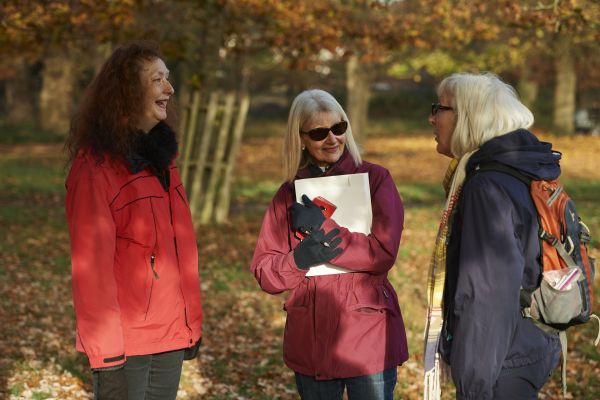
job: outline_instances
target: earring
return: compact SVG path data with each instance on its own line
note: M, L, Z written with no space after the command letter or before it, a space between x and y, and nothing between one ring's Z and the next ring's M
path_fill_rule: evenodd
M302 151L304 151L306 147L304 146L306 145L302 145Z

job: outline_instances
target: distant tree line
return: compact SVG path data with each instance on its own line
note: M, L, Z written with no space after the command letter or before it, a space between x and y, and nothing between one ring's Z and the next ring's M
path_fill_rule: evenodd
M597 90L600 85L600 2L592 0L532 0L491 2L484 0L322 0L129 0L125 1L53 0L4 0L0 5L0 118L11 123L33 123L47 130L67 132L70 115L82 89L116 44L138 39L158 40L174 75L177 96L183 115L190 104L195 90L210 92L217 90L233 91L243 94L262 92L283 92L290 98L309 84L337 85L358 135L365 137L367 131L369 103L374 82L388 77L418 81L426 77L439 78L451 72L490 70L514 80L525 103L533 104L543 87L553 87L552 119L556 132L573 134L576 107L584 101L577 93Z

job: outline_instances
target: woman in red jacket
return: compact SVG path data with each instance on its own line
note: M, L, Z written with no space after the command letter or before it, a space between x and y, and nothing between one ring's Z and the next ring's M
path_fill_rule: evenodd
M175 135L166 121L173 88L169 82L169 72L154 46L147 43L136 43L116 49L87 88L73 121L67 143L71 165L67 181L66 211L71 241L72 285L77 329L76 348L88 356L93 373L95 399L176 399L183 359L195 358L200 343L202 318L195 235L186 196L177 169L172 162L178 150Z
M394 266L403 227L403 207L395 185L388 171L381 166L362 161L346 113L330 94L321 90L308 90L297 96L291 107L284 147L286 179L275 195L265 215L252 262L251 268L262 289L271 294L291 291L284 304L287 316L284 338L284 362L295 372L297 389L302 399L341 399L345 388L350 400L392 399L396 378L396 367L408 359L405 330L396 294L387 277L388 270ZM304 195L302 204L295 202L294 180L306 178L359 173L368 173L372 206L371 234L352 232L335 222L335 216L326 219L318 207ZM306 276L310 267L325 262L348 269L349 273L314 276ZM308 233L301 242L294 234L299 229Z

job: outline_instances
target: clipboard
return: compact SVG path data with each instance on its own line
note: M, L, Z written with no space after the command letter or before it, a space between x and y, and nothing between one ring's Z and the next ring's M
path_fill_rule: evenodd
M301 198L304 193L310 198L323 197L338 206L331 218L340 225L345 227L352 232L357 232L367 234L371 233L372 211L369 180L368 173L341 175L295 180L296 201L301 203ZM347 273L353 271L327 263L311 267L306 276L314 276Z

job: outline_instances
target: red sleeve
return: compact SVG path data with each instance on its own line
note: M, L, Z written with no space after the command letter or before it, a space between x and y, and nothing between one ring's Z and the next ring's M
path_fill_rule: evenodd
M265 214L251 265L251 269L257 281L263 290L272 294L277 294L295 288L304 278L307 271L300 270L296 267L290 242L288 218L288 203L291 198L291 192L288 185L284 184L276 194Z
M123 337L115 278L113 273L116 237L116 231L107 196L107 182L101 177L94 173L92 166L84 162L76 163L71 174L67 183L66 211L71 241L72 287L77 329L77 348L88 356L92 368L115 366L125 362Z
M323 223L322 227L326 233L335 228L340 229L340 236L343 242L339 245L345 250L329 263L355 271L366 272L374 274L384 274L393 266L397 256L403 226L404 216L403 206L396 187L388 171L385 169L380 179L371 179L372 222L371 233L367 234L351 232L344 227L338 225L334 219L328 219Z

